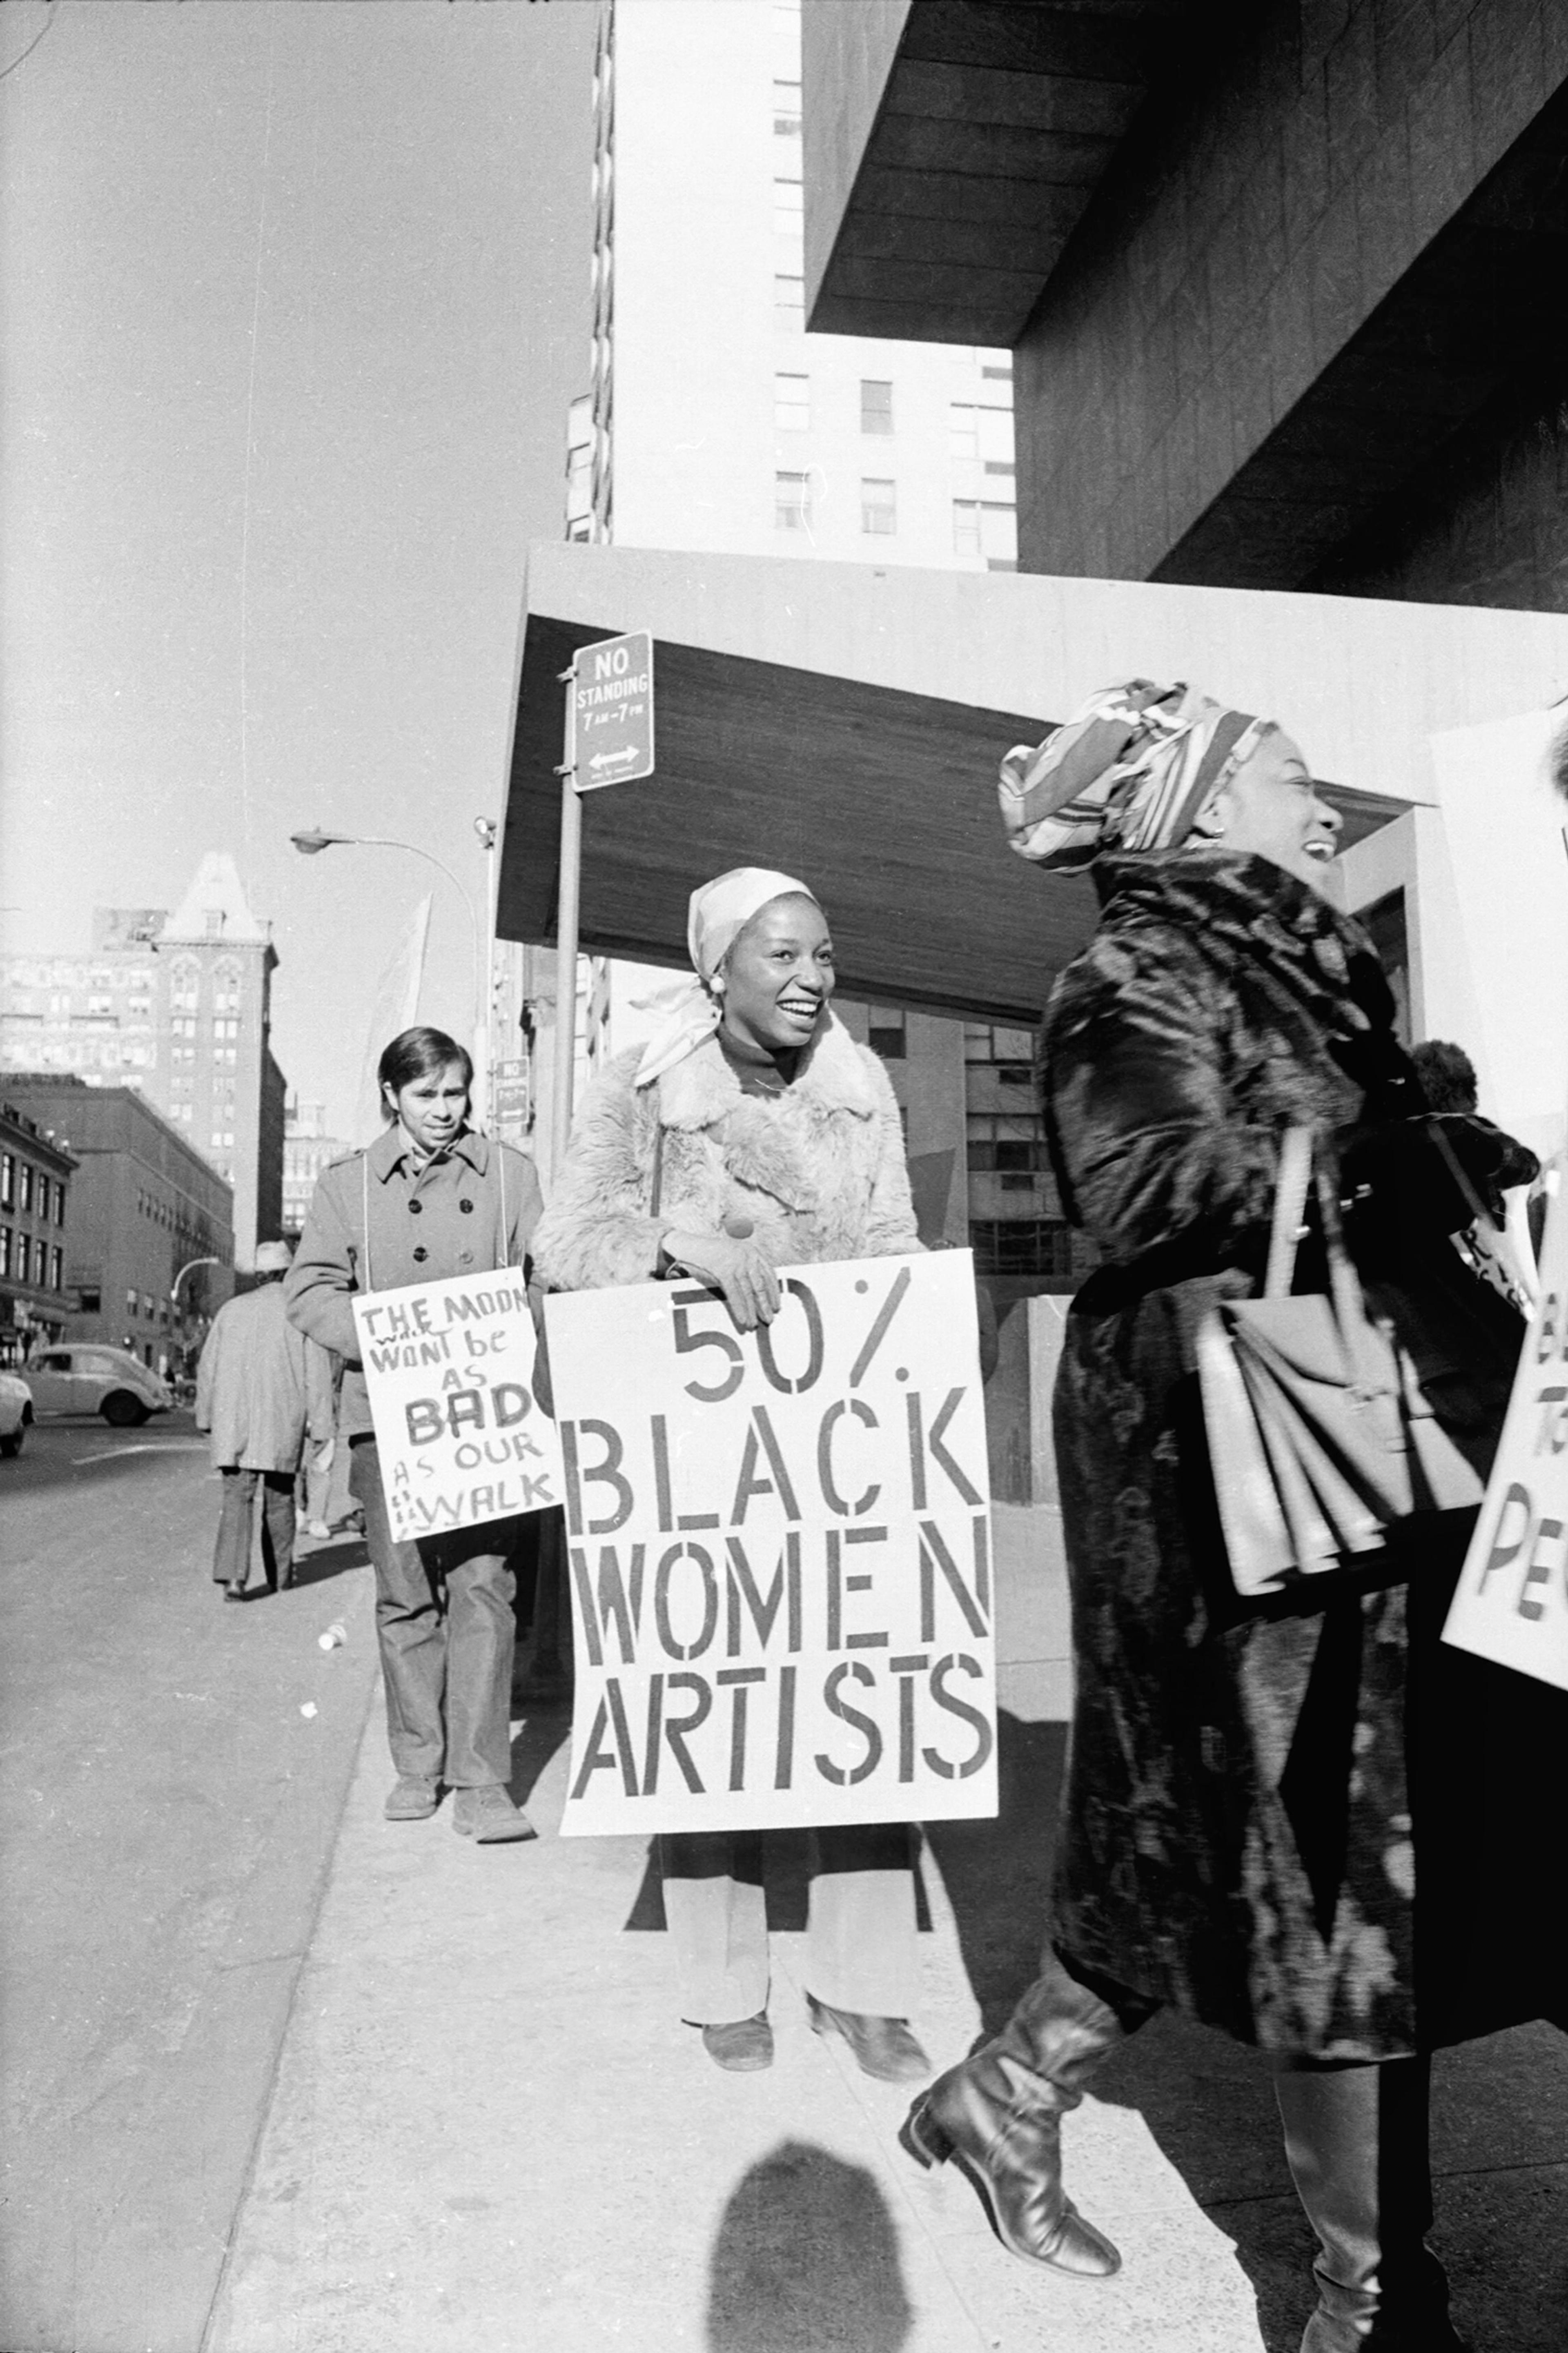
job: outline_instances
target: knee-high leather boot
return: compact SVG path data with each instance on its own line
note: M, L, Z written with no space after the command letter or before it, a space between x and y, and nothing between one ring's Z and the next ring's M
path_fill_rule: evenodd
M1448 2318L1446 2276L1424 2241L1433 2217L1428 2147L1429 2060L1412 2056L1373 2064L1276 2068L1275 2084L1290 2171L1321 2250L1313 2266L1320 2299L1303 2337L1302 2353L1466 2353Z
M1156 2005L1140 2002L1120 2014L1050 1956L1044 1969L1022 1999L1003 2031L936 2081L914 2107L900 2135L906 2150L926 2167L953 2158L977 2189L1001 2243L1021 2258L1079 2278L1107 2277L1119 2270L1121 2258L1113 2244L1078 2213L1062 2187L1059 2119L1081 2102L1085 2084L1096 2067Z

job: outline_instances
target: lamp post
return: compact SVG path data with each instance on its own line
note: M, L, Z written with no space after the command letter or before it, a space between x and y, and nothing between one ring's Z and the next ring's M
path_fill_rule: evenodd
M315 828L292 833L291 843L302 855L314 856L333 846L387 847L415 855L437 869L455 889L469 916L473 961L473 1059L475 1069L472 1111L477 1123L487 1114L490 1074L487 930L482 923L471 892L444 861L418 845L390 838L349 836ZM481 832L493 871L493 840ZM493 836L493 820L475 819L476 832L486 827Z

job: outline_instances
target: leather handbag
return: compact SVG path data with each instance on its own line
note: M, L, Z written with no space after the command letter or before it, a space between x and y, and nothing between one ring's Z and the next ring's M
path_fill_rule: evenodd
M1293 1127L1282 1139L1267 1268L1261 1298L1217 1301L1198 1324L1196 1356L1215 1492L1234 1585L1246 1599L1278 1590L1298 1578L1332 1570L1382 1546L1389 1528L1419 1514L1473 1506L1482 1499L1483 1477L1438 1422L1410 1355L1388 1317L1372 1317L1341 1231L1337 1176L1312 1129ZM1295 1295L1291 1290L1308 1194L1314 1186L1329 1268L1329 1292Z

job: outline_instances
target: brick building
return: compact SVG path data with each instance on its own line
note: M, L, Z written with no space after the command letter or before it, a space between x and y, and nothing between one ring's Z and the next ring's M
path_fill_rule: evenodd
M131 1086L91 1086L78 1076L8 1074L5 1089L12 1103L75 1162L64 1264L63 1328L50 1336L124 1345L156 1368L200 1336L206 1322L230 1293L235 1258L232 1187L175 1127Z
M69 1245L69 1204L77 1159L37 1118L11 1102L0 1098L0 1366L23 1363L33 1347L61 1336L67 1314L66 1263Z
M202 860L177 909L97 909L90 955L9 955L0 965L0 1071L61 1072L98 1084L139 1089L234 1188L234 1233L241 1267L249 1267L256 1240L277 1236L281 1221L285 1081L270 1050L270 985L277 960L268 924L251 914L232 857L210 852Z

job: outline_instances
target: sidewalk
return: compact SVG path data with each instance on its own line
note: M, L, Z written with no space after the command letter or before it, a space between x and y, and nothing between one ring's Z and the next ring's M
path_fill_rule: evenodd
M378 1710L367 1727L325 1896L207 2340L207 2353L1286 2353L1310 2308L1310 2241L1283 2169L1266 2078L1250 2054L1164 2018L1134 2041L1069 2127L1073 2194L1123 2248L1127 2266L1114 2282L1075 2286L1005 2256L959 2176L920 2173L895 2143L908 2094L868 2080L805 2021L799 1869L773 1884L777 2062L768 2073L726 2075L673 2016L672 1976L643 1841L559 1840L567 1725L558 1711L519 1725L514 1785L543 1833L536 1845L477 1849L451 1835L449 1818L394 1828L380 1818L388 1771ZM1039 1514L997 1511L1003 1723L1002 1821L938 1830L923 1858L930 1931L921 1938L926 1994L916 2022L937 2065L949 2064L1027 1978L1039 1931L1068 1688L1065 1593L1038 1565L1053 1549ZM1491 2346L1538 2353L1563 2341L1562 2242L1568 2077L1558 2040L1541 2031L1497 2096L1509 2148L1467 2147L1467 2164L1485 2178L1476 2252L1489 2273ZM1550 2147L1522 2120L1546 2098L1555 2117ZM1499 2276L1520 2294L1499 2327Z

